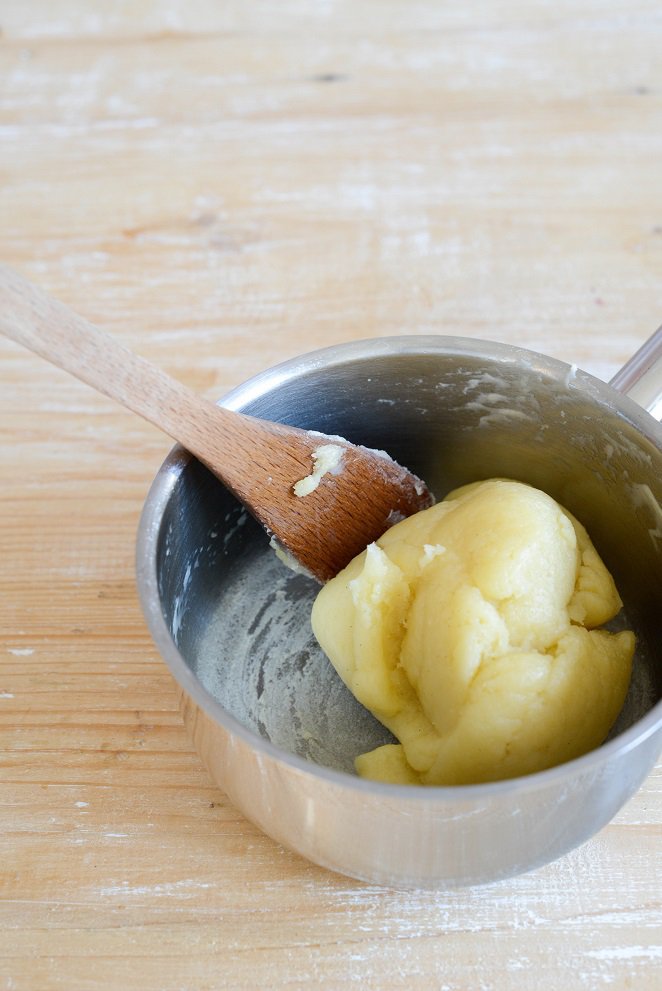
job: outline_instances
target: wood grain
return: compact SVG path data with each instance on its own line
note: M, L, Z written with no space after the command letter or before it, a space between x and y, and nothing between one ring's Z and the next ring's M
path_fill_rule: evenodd
M502 340L543 350L608 378L659 324L662 311L662 75L658 2L476 0L472 4L347 0L112 4L5 0L0 21L0 206L3 259L189 385L213 398L262 368L313 347L381 334L442 332ZM208 779L184 734L168 674L145 630L132 581L135 530L146 489L169 446L158 433L6 341L0 343L0 988L22 991L74 988L167 991L220 988L537 989L658 988L662 969L662 765L603 833L561 861L517 880L467 891L397 893L346 881L281 850L240 817Z

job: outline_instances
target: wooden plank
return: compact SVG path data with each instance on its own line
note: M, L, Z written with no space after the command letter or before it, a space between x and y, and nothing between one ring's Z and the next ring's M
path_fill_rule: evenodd
M446 5L422 0L244 3L116 4L7 0L2 11L0 57L0 200L3 259L201 393L215 397L252 374L302 351L378 334L450 333L497 339L545 351L608 378L662 320L662 80L660 4L652 0L557 0L555 4L496 0ZM174 686L144 627L132 576L135 532L147 487L171 444L154 430L3 339L0 343L0 988L21 991L80 988L155 991L228 988L509 989L658 988L662 971L662 764L600 836L554 864L515 880L471 890L399 893L337 877L276 846L234 810L205 773L180 723Z

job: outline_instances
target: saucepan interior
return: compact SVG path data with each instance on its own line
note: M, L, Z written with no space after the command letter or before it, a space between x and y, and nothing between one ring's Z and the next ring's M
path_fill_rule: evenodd
M441 337L408 337L362 342L308 355L255 378L226 397L226 405L250 414L342 436L354 442L383 449L424 478L438 499L461 484L496 476L521 480L544 489L583 521L619 587L626 607L613 626L634 628L638 645L630 694L611 737L622 735L649 714L661 696L659 591L662 581L662 480L661 428L649 415L596 380L564 364L512 347ZM173 670L185 688L202 685L202 695L237 724L297 760L352 775L354 756L390 739L388 732L350 696L312 637L308 616L318 586L307 577L292 573L277 560L263 531L213 476L181 450L175 448L155 484L160 503L139 546L143 572L156 574L159 601L146 607L159 610L172 641Z

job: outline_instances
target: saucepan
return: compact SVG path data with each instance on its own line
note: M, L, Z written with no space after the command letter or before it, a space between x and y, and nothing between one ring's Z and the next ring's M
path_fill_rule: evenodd
M154 640L178 683L184 721L201 758L231 802L273 839L325 868L374 883L397 887L477 885L531 870L565 854L600 830L638 788L662 750L662 519L661 332L608 385L571 365L517 347L446 336L394 337L357 342L307 354L258 375L221 400L230 409L344 437L383 450L424 478L439 499L458 485L499 475L542 487L583 522L615 579L625 605L616 623L636 631L637 650L629 696L608 739L591 753L543 772L493 783L450 787L395 785L359 779L353 772L354 756L390 740L388 732L350 695L315 642L308 617L318 586L304 575L292 572L275 557L265 533L211 474L179 447L174 448L155 477L144 507L137 542L137 575L143 609Z

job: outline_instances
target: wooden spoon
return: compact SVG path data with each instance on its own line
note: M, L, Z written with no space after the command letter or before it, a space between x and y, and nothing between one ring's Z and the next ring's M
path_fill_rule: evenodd
M219 478L304 569L323 582L332 577L394 521L429 506L433 500L423 482L382 454L338 439L229 411L199 396L6 267L0 265L0 331L156 425L191 452ZM338 468L323 475L314 491L301 497L294 494L294 484L313 473L314 454L326 443L342 449L330 452L341 457Z

